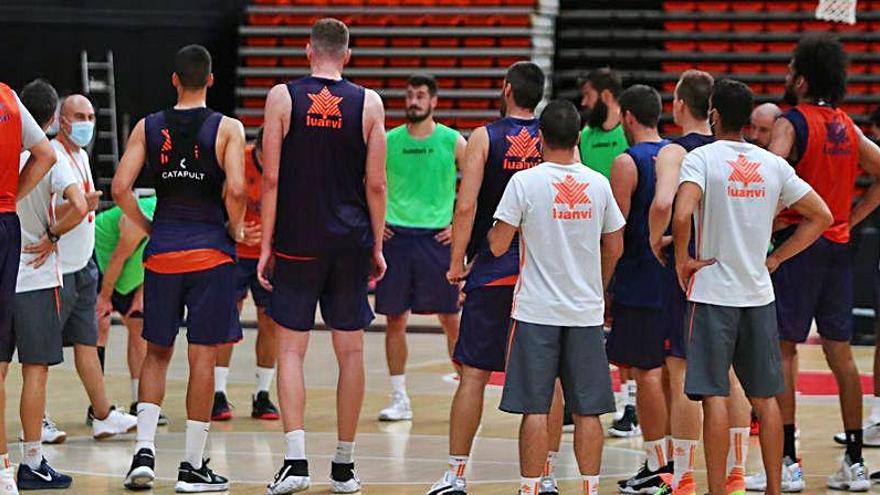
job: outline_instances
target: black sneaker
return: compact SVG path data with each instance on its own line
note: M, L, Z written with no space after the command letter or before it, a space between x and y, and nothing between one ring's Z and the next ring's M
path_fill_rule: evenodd
M147 448L140 448L133 458L131 466L124 483L125 488L132 490L148 490L152 488L155 477L155 457L153 452Z
M252 397L252 418L266 420L278 420L280 416L276 407L270 399L268 391L260 391L257 395Z
M623 415L619 420L614 421L608 431L610 436L620 438L626 438L636 436L641 434L638 417L636 411L635 406L626 404Z
M284 463L272 482L267 486L267 495L278 495L296 493L310 489L310 480L307 460L303 459L299 459L293 460L285 459Z
M213 421L227 421L232 419L231 405L228 401L225 393L221 392L215 392L214 397L211 419Z
M341 463L331 462L331 477L330 481L331 489L331 493L338 494L346 494L361 492L361 483L355 472L354 463Z
M872 483L880 483L880 471L876 471L878 472L871 473L869 477Z
M208 467L209 459L205 459L199 469L195 469L189 462L181 462L178 472L178 480L175 486L175 491L179 493L192 493L215 492L228 491L229 487L229 483L228 479L216 474Z
M671 493L671 488L670 484L672 479L671 464L667 464L656 471L650 471L646 462L641 468L638 473L628 479L618 481L619 492L625 494L630 494L651 493L655 495Z
M42 458L39 468L35 470L23 463L19 465L17 476L17 482L19 490L35 490L66 489L70 487L72 483L72 478L68 475L56 472L47 462L45 458Z
M159 418L157 426L167 426L169 423L169 419L164 414L160 412ZM137 416L137 408L138 402L135 401L130 404L129 414L134 415L132 416Z

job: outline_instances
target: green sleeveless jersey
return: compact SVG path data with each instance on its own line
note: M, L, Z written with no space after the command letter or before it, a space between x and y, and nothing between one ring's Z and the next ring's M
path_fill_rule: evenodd
M119 222L122 216L122 210L116 206L97 215L95 222L95 254L99 270L104 273L111 256L119 241L120 237ZM144 283L143 253L147 239L144 239L133 253L126 260L115 287L116 291L122 294L128 294ZM148 219L152 220L156 206L156 196L137 199L141 210Z
M395 128L387 133L387 155L386 164L388 195L386 219L390 225L405 227L443 229L451 224L456 188L456 178L455 145L460 135L457 131L438 123L433 133L426 139L415 139L409 134L405 124Z
M614 159L628 148L628 143L622 126L619 124L609 131L598 128L585 127L582 132L579 147L582 163L597 172L610 179L611 167Z

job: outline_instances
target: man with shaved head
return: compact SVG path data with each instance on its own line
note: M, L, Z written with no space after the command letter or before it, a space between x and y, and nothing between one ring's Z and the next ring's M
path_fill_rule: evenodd
M765 103L756 107L751 114L750 120L751 128L749 136L749 141L753 144L765 149L770 145L771 133L776 119L782 112L780 108L774 103Z

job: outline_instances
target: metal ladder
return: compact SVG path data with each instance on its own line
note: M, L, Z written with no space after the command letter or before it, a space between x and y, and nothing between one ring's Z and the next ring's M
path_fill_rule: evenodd
M115 72L113 54L112 50L107 50L105 61L90 60L88 52L84 49L81 54L82 85L84 94L89 96L96 109L97 118L96 129L96 137L91 150L94 154L98 166L93 168L98 188L104 191L102 203L110 199L109 189L111 180L119 161L119 142L115 85Z

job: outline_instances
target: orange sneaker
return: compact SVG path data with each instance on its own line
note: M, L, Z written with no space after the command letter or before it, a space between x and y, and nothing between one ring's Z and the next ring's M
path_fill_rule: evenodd
M727 479L726 486L726 491L728 495L746 495L746 488L744 472L742 468L733 468Z
M686 473L679 483L677 487L673 488L672 495L695 495L697 490L696 489L696 484L692 473Z

